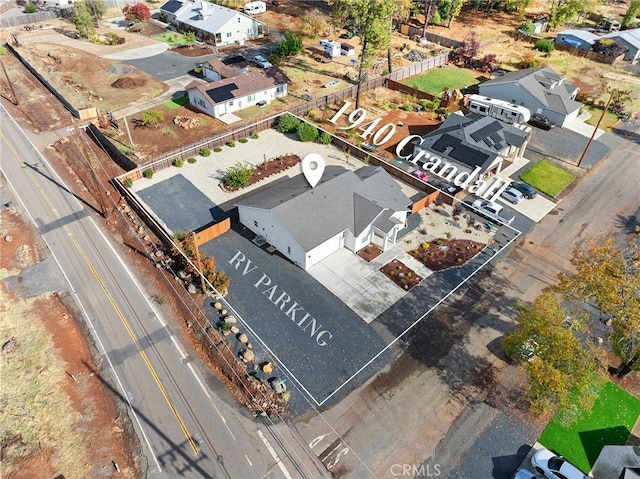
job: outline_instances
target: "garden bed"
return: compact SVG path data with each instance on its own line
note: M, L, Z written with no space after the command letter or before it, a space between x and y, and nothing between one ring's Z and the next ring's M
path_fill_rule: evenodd
M486 245L471 240L451 239L438 238L432 242L427 242L423 243L416 249L408 253L432 271L440 271L453 267L463 265L479 253Z
M407 291L418 285L424 279L411 269L398 260L392 260L392 261L383 266L380 270L383 274L401 288Z
M248 184L244 187L248 187L266 178L280 173L300 163L300 157L293 154L288 154L264 162L253 168L251 176L249 177ZM228 185L224 179L221 187L226 191L233 192L242 188Z
M375 245L370 243L358 251L356 254L367 262L371 261L383 253L382 249Z

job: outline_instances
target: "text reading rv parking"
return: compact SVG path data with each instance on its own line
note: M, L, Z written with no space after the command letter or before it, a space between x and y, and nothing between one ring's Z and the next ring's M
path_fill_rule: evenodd
M308 313L282 289L279 290L278 285L272 284L272 280L267 274L259 272L257 267L245 254L238 250L236 254L228 261L236 270L241 271L243 277L253 272L254 279L259 278L252 285L257 289L265 296L291 320L300 328L309 334L310 338L314 339L319 346L326 346L333 336L328 330L324 329L322 325Z

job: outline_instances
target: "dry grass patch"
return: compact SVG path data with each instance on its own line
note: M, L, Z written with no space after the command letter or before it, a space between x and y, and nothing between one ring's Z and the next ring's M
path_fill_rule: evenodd
M39 308L45 308L46 297L18 301L7 293L4 288L0 288L0 303L4 306L0 320L2 367L0 371L0 408L1 438L3 449L4 474L8 477L22 469L21 463L26 459L49 452L52 470L64 471L66 478L89 478L90 467L86 462L86 446L82 436L77 433L77 422L80 416L73 408L64 390L65 383L70 380L60 363L60 359L50 335L37 317Z

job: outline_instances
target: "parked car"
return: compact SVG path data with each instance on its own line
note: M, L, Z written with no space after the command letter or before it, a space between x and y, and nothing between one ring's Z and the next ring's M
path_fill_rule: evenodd
M493 215L499 215L503 208L502 206L490 201L486 200L478 199L473 202L473 206L477 208L482 212L489 213Z
M254 56L253 60L255 64L262 68L270 68L273 66L266 58L261 55L257 55L255 56Z
M503 207L494 202L482 199L478 199L473 202L473 206L478 210L477 213L486 218L492 221L496 221L508 224L511 224L515 218L507 219L501 216L501 214Z
M522 468L520 468L512 475L511 479L538 479L538 475L526 469Z
M528 123L528 124L539 128L545 130L550 130L556 126L549 118L543 115L537 113L533 113Z
M509 201L514 204L517 204L521 202L525 199L523 194L518 190L514 188L507 188L501 195L501 196Z
M546 449L540 449L534 453L531 459L531 462L535 469L537 471L549 479L589 479L580 470L560 456L556 455L552 452Z
M523 194L525 198L530 199L534 199L537 195L537 190L533 187L525 183L519 182L511 182L509 186L511 188L513 188L519 191Z
M424 181L427 181L429 177L428 176L424 171L420 170L415 170L411 172L412 175Z

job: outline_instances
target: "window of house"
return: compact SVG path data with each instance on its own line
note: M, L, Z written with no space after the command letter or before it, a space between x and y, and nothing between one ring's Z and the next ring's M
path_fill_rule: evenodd
M291 247L289 246L288 245L287 249L289 256L291 253Z
M226 36L227 38L231 38L232 36L232 32L227 32Z
M284 92L284 85L278 85L276 91L279 93Z
M254 220L254 226L257 227L258 227L258 223L257 220Z
M252 101L255 100L255 94L251 94L253 95L249 95L247 98L248 101Z

